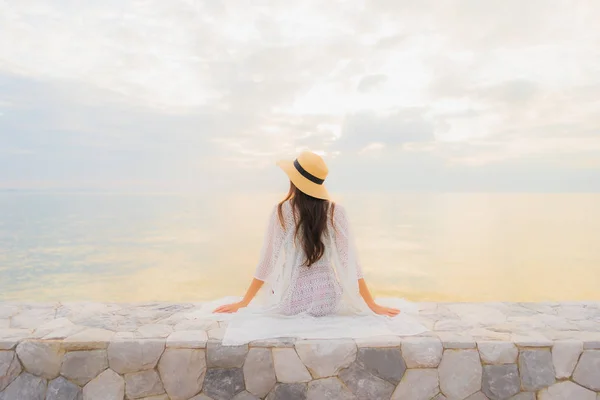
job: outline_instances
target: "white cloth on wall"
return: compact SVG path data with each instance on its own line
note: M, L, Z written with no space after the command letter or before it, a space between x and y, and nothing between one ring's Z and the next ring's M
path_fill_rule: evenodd
M310 339L360 338L384 335L415 335L428 330L415 318L418 311L414 305L401 299L378 299L379 304L398 308L402 311L396 318L373 314L360 295L357 281L363 276L346 213L342 206L336 205L333 211L333 218L329 218L325 235L325 252L322 258L309 267L305 266L305 254L299 241L300 235L295 235L295 218L290 201L284 203L282 208L283 220L281 224L276 206L271 214L260 257L254 277L265 282L262 289L250 305L233 314L212 314L213 310L220 305L240 301L235 297L223 298L204 304L200 310L190 314L188 318L197 318L229 321L223 341L224 345L244 344L254 340L261 340L280 337L292 337Z

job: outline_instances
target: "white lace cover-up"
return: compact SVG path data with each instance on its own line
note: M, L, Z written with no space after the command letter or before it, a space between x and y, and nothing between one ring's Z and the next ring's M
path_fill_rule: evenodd
M338 310L342 296L343 289L335 274L332 257L332 249L326 244L326 249L323 257L309 267L305 265L306 257L300 242L301 235L295 235L296 224L291 204L286 201L282 207L283 221L280 221L276 207L271 215L260 258L254 277L266 282L272 274L278 259L282 256L290 260L289 264L292 268L289 286L283 289L281 301L277 306L278 311L284 315L293 315L304 313L314 316L322 316L335 314ZM349 227L344 209L337 205L334 209L333 222L329 212L326 235L333 238L341 265L341 269L348 271L349 239ZM357 261L356 266L356 279L362 278L362 271Z
M213 314L212 310L219 305L240 300L234 297L220 299L206 304L200 311L188 316L188 318L209 318L221 321L229 321L223 340L224 345L246 344L250 341L281 337L294 337L308 339L357 338L384 335L415 335L428 330L413 316L417 311L414 305L401 299L376 299L380 304L401 308L401 314L393 318L377 315L372 312L359 294L358 279L363 277L346 213L343 207L336 204L333 214L328 213L327 229L323 237L325 251L323 257L309 267L305 266L306 257L300 241L302 236L295 234L295 221L292 206L288 200L282 207L283 225L280 221L276 206L271 213L259 261L254 276L265 283L257 296L248 307L240 309L236 314Z

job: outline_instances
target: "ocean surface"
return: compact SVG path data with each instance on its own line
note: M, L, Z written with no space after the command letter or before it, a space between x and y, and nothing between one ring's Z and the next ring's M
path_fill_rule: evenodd
M0 192L0 300L47 301L200 301L227 295L242 295L250 281L257 261L268 215L279 196L271 194L226 194L220 195L53 193ZM404 297L416 301L493 301L600 300L600 194L351 194L347 193L337 197L349 213L366 279L376 295Z

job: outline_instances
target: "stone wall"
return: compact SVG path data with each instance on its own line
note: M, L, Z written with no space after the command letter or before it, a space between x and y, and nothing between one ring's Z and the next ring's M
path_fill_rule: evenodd
M600 303L562 304L422 304L419 318L433 330L415 337L381 337L365 339L318 340L276 339L229 347L219 344L226 327L224 323L189 319L198 304L148 304L142 305L82 304L29 305L0 304L0 400L112 400L135 399L156 400L345 399L460 400L506 399L521 400L600 400Z

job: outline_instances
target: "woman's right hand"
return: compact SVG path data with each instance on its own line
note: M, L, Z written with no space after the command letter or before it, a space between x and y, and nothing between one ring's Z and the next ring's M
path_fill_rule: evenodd
M213 311L215 313L233 313L237 312L240 308L246 307L246 305L241 302L236 302L238 303L234 303L220 306Z
M381 306L377 304L373 303L372 305L369 305L370 309L374 312L379 315L384 315L388 316L393 317L397 315L401 312L399 309L389 307Z

